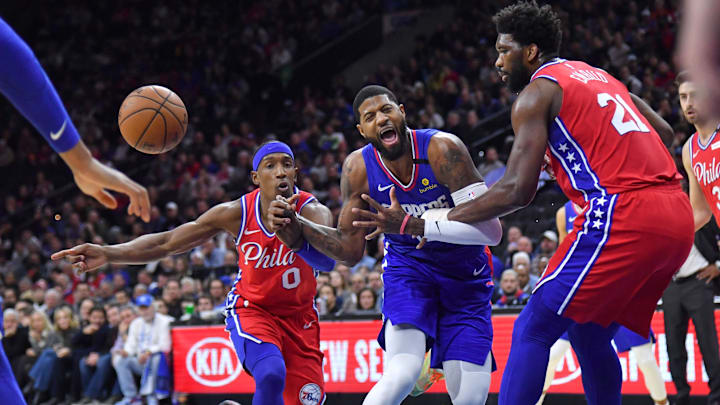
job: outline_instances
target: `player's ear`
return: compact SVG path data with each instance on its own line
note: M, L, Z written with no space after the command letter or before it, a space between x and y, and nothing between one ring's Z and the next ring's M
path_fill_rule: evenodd
M399 104L399 106L398 106L400 111L401 111L402 116L405 117L405 111L404 106L403 104Z
M539 49L536 44L532 43L531 44L527 46L525 50L526 58L529 63L531 63L536 60L539 56Z
M251 176L251 179L253 183L255 186L259 186L260 182L259 181L259 177L257 171L252 171L250 172Z
M359 132L364 139L365 137L365 135L360 124L356 124L356 127Z

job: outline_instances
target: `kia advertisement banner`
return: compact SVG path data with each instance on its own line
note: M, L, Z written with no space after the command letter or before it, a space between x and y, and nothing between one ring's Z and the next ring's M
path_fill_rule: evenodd
M174 382L176 391L190 393L254 393L254 381L241 367L227 334L222 326L178 327L172 329ZM382 375L384 363L384 353L375 339L381 326L381 321L321 321L321 349L324 354L323 370L327 392L365 393L369 391ZM516 315L497 315L493 317L494 335L493 351L498 364L498 371L493 374L491 392L498 392L502 374L509 353L512 328ZM708 379L695 338L694 326L690 323L686 344L688 351L687 377L694 395L708 395L707 383ZM582 394L581 370L574 354L570 350L558 365L555 378L549 392ZM623 375L623 394L647 394L636 359L630 352L619 354ZM652 323L657 339L654 352L670 394L675 394L669 371L662 312L656 312ZM432 386L430 392L445 392L444 382ZM716 323L720 323L720 315L716 312Z

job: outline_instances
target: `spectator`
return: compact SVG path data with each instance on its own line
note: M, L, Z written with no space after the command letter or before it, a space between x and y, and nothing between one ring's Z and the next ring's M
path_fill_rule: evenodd
M518 287L517 273L513 269L509 269L502 272L500 289L496 291L492 300L494 307L499 308L524 305L530 297Z
M334 287L337 300L337 305L342 307L345 300L349 300L352 293L347 287L346 283L341 273L336 270L332 270L334 271L329 272L330 280L330 285ZM347 266L343 266L347 269Z
M213 308L211 297L206 294L202 294L197 299L194 312L187 323L189 325L210 325L220 323L224 321L224 313L216 310Z
M110 349L114 343L113 332L106 322L106 312L101 306L95 306L90 313L90 324L83 328L82 332L77 334L73 340L74 348L78 353L76 357L80 360L76 364L82 383L82 399L80 403L88 403L105 398L110 394L102 391L106 388L106 382L112 373L112 369ZM113 307L116 314L118 307Z
M79 317L79 321L80 327L86 326L89 322L90 311L95 305L95 301L91 298L85 298L80 302L78 311Z
M48 289L45 293L44 302L40 309L47 315L49 319L53 319L53 315L55 310L62 302L62 297L60 293L55 289Z
M21 381L21 359L30 347L30 343L28 333L28 328L20 324L20 314L14 309L8 308L3 311L4 333L2 340L2 345L17 381Z
M169 315L178 320L183 314L183 309L181 305L181 291L179 282L175 279L169 279L167 283L163 289L162 299L167 307L167 315Z
M222 281L218 279L214 279L210 281L209 291L213 307L216 309L224 310L226 297L225 288Z
M116 291L114 295L114 303L115 303L122 306L130 303L130 297L126 289L121 289L117 291Z
M139 283L138 282L133 289L132 301L134 302L134 300L138 297L142 295L148 294L148 288L145 284ZM126 305L130 303L126 303L122 305Z
M3 309L14 308L17 301L17 293L16 289L7 286L3 292L2 307Z
M512 269L517 273L518 287L520 289L529 296L534 289L539 279L535 274L530 274L530 257L524 252L517 252L513 255L512 262Z
M70 307L62 306L55 311L55 332L49 332L45 347L37 349L40 353L35 363L29 373L34 382L33 387L35 391L33 403L38 404L47 400L53 404L61 400L67 392L68 384L65 375L65 370L72 370L72 355L71 342L72 338L77 332L77 323ZM49 322L46 317L40 321L38 316L33 316L38 318L38 322Z
M358 294L358 299L355 307L351 308L348 313L358 315L374 315L381 314L377 307L377 296L374 290L368 287L364 287Z
M325 285L329 285L330 281L330 276L326 273L319 273L316 277L317 292L318 291L319 291L321 287Z
M375 291L377 299L377 309L380 310L382 309L383 301L383 294L384 290L383 283L380 272L373 270L368 275L368 286Z
M71 304L75 305L76 313L79 305L83 300L90 297L91 293L89 284L85 282L78 282L73 289L72 300Z
M144 384L139 390L139 394L144 397L148 405L156 405L159 401L154 391L158 369L161 359L161 354L169 352L171 345L169 325L172 319L167 316L156 313L153 304L153 298L149 295L144 295L137 299L140 317L136 318L130 325L128 335L115 367L123 397L122 405L130 405L138 394L138 390L133 375L141 375L145 372L149 373Z
M505 167L505 164L499 160L498 150L494 147L490 147L486 149L484 154L484 158L482 163L478 165L477 169L480 174L484 178L491 172L496 169L500 169Z
M333 316L341 314L342 307L338 303L337 297L336 290L333 286L329 285L324 285L319 288L317 297L321 303L318 307L319 314L322 315Z
M558 236L553 230L547 230L542 234L536 255L541 255L550 257L554 253L557 248L558 240Z
M351 293L348 298L343 304L343 313L349 313L358 306L359 293L366 287L366 283L365 278L362 274L357 273L350 275L350 287L349 292ZM375 303L377 303L377 299L375 299ZM376 295L373 290L373 292L376 298Z

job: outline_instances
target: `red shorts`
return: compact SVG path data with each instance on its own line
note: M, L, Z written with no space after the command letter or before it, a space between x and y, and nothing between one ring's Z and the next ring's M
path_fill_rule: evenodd
M616 322L643 336L648 336L651 317L663 292L674 274L685 261L693 244L694 228L693 216L688 197L678 185L658 186L591 199L587 208L575 219L573 230L563 241L551 259L535 290L544 288L537 298L554 311L579 323L593 322L605 326Z
M320 334L317 312L312 309L288 316L278 316L251 304L247 307L240 306L228 312L225 325L241 362L245 364L245 351L244 346L247 341L258 343L271 343L280 349L286 366L286 378L283 396L285 405L318 405L323 403L324 395L324 381L322 369L323 355L319 348Z

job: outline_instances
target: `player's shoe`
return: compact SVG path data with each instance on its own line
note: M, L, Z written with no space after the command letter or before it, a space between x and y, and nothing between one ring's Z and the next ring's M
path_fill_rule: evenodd
M434 383L444 378L442 371L438 369L430 368L431 351L428 351L425 356L421 373L416 382L410 394L411 396L415 397L420 395L427 391Z

